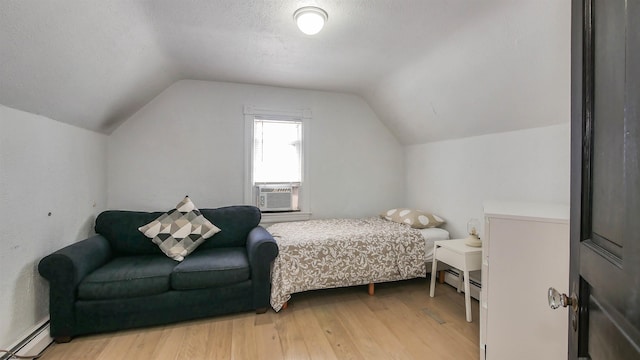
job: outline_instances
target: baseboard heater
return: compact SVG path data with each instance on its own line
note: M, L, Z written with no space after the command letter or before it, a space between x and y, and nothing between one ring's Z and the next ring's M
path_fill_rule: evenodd
M18 341L9 348L10 353L6 353L0 354L0 360L5 360L13 358L11 354L22 356L36 356L46 349L53 341L49 334L49 319L47 318L34 326L33 328L21 336Z
M479 279L475 276L474 272L472 272L469 279L470 287L470 296L479 301L480 296L481 284ZM456 288L457 288L459 280L459 272L455 269L449 269L445 271L445 277L444 281L448 284ZM464 293L464 286L462 286L462 290Z

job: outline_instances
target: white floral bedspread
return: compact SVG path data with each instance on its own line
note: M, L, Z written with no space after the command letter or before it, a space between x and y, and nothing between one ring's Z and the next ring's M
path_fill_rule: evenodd
M376 217L357 219L337 219L315 220L274 224L267 229L277 241L279 248L279 253L272 266L271 306L278 312L293 293L317 289L341 287L400 280L426 276L425 257L425 242L420 232L405 225L392 222Z

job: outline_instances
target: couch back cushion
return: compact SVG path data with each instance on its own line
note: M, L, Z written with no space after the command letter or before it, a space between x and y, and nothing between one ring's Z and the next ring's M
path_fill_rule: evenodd
M162 215L162 212L144 212L111 210L100 213L96 220L95 229L96 233L103 235L109 242L112 248L116 253L123 254L162 254L161 249L142 233L137 229Z
M225 247L245 247L248 235L251 230L258 226L261 220L261 212L257 207L245 205L237 205L233 206L224 207L213 209L200 209L201 214L221 230L198 247L196 251L200 249L218 248Z
M110 243L114 251L121 254L162 254L161 249L137 229L157 218L164 212L144 212L113 210L101 212L96 220L95 231L105 237ZM241 247L245 245L249 232L258 225L261 219L261 214L258 208L251 206L238 205L212 209L200 209L202 215L222 230L205 241L195 250L223 247Z

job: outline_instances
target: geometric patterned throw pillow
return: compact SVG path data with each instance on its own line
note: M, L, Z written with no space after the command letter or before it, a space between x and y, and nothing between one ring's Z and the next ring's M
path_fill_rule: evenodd
M189 254L193 251L206 239L212 236L221 230L205 218L195 206L187 195L174 209L162 215L148 224L138 228L144 235L151 239L169 257L177 261L182 261Z
M380 215L384 219L395 222L409 225L413 228L419 229L437 227L445 223L444 219L434 214L423 212L423 211L404 208L397 208L395 209L391 209Z

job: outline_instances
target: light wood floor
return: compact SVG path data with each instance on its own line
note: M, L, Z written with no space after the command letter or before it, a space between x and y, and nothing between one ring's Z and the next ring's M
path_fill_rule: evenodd
M288 308L278 313L271 310L264 314L244 313L150 328L75 338L68 344L53 344L44 353L41 360L71 359L311 359L479 359L479 333L478 302L472 299L473 323L466 323L464 312L464 296L448 284L437 284L435 298L428 297L428 278L389 283L377 284L374 297L367 295L367 286L315 291L294 294Z

